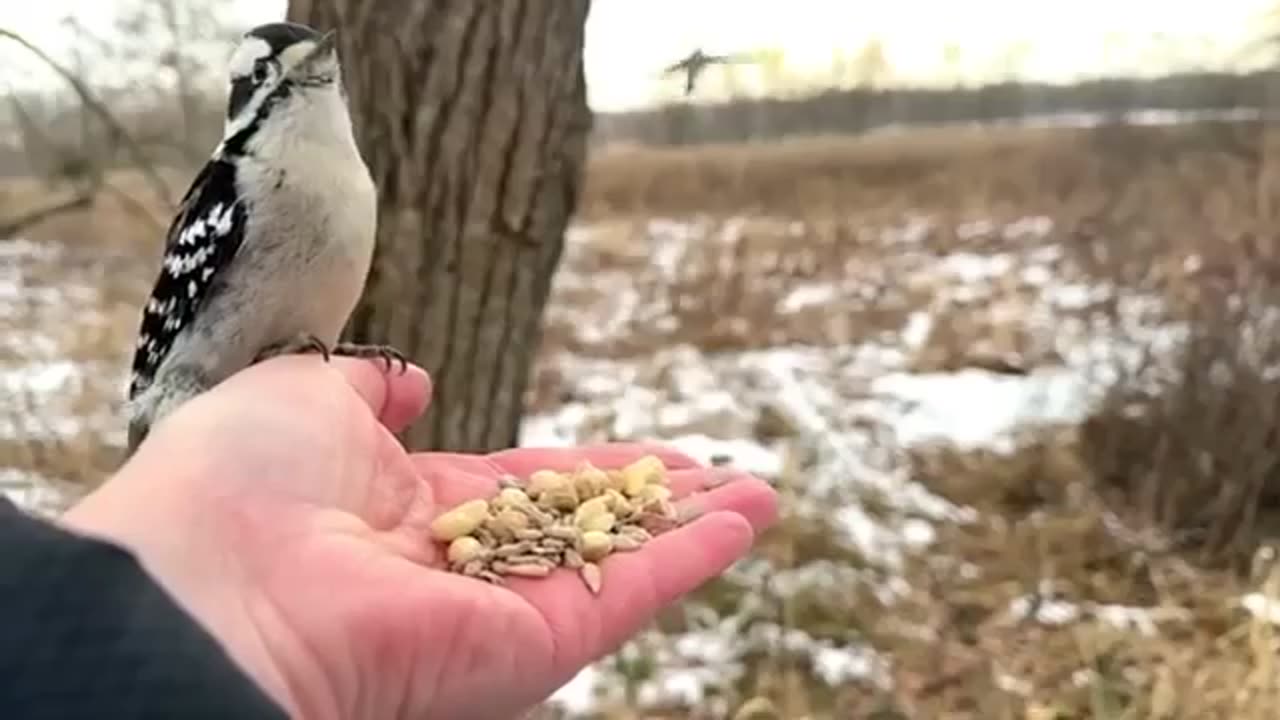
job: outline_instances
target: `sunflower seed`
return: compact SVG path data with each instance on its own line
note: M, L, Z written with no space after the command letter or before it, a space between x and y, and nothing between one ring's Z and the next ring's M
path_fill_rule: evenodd
M455 539L450 543L447 554L449 562L456 564L465 564L474 560L479 559L485 554L486 550L480 541L473 537L464 535Z
M578 569L579 574L584 583L593 595L598 595L601 591L603 579L601 569L597 564L588 562Z
M484 521L488 517L490 509L487 501L483 499L477 499L462 504L439 516L431 523L430 530L435 537L442 541L449 542L457 538L475 531Z
M511 575L525 577L546 577L551 573L552 568L546 565L540 564L527 563L504 565L501 570L495 562L494 571L504 575Z
M613 546L611 537L607 533L596 531L590 531L582 533L580 552L584 559L588 561L599 561L612 552Z
M441 515L430 528L435 539L448 545L445 565L449 570L501 586L504 576L545 577L561 567L577 571L591 592L599 594L604 577L599 563L613 552L636 552L655 535L678 526L687 518L674 504L661 459L648 455L619 470L604 470L585 462L569 473L546 470L534 472L525 483L511 475L498 478L499 492L490 500L471 500Z

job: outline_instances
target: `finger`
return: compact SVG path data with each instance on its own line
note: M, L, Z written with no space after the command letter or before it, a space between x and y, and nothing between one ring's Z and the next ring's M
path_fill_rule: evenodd
M424 412L429 402L431 391L430 379L425 370L415 365L409 365L406 372L401 373L396 369L390 372L375 360L359 358L335 357L331 359L331 366L338 370L368 405L382 423L393 433L400 432Z
M655 537L637 552L613 554L601 562L602 593L594 598L578 578L567 572L545 580L510 579L508 584L537 607L557 640L561 652L555 659L558 668L569 672L612 651L653 619L659 610L721 573L749 551L755 536L777 520L777 492L759 479L739 476L736 480L682 500L699 505L704 514L689 524Z
M661 609L721 573L750 550L755 534L750 522L738 514L726 511L709 513L689 525L657 536L638 551L611 555L601 563L602 587L599 596L592 596L580 580L565 573L543 580L511 579L507 585L523 595L538 609L556 639L557 654L553 661L558 672L570 672L613 651L651 621Z
M749 476L739 477L733 481L687 495L676 502L682 518L697 518L714 512L729 511L739 515L748 521L754 532L759 533L775 523L778 517L778 497L776 491L763 481Z
M615 554L601 565L605 576L605 592L612 591L614 595L604 598L603 607L606 618L612 617L621 625L630 625L632 629L616 637L619 641L639 628L652 614L726 570L737 560L748 553L755 537L755 530L746 518L732 511L714 511L687 525L657 536L648 542L641 552ZM649 602L639 604L627 599L626 587L641 578L648 578L654 592ZM611 576L615 581L611 588L608 583Z
M667 446L647 443L612 443L569 448L518 448L500 451L487 456L491 461L505 472L521 478L527 477L537 470L571 471L584 461L589 461L597 467L605 469L619 468L644 456L652 454L660 459L669 470L702 467L699 463L691 457Z
M737 482L759 480L745 471L729 467L710 467L704 468L680 469L672 471L668 474L668 484L675 499L679 499L693 494L710 490Z

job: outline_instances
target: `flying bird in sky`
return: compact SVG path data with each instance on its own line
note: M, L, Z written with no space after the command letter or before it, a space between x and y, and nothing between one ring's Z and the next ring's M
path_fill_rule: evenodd
M681 60L665 68L663 74L670 75L681 73L685 74L685 96L691 95L698 79L708 66L720 64L727 64L749 62L753 60L747 55L708 55L699 47Z

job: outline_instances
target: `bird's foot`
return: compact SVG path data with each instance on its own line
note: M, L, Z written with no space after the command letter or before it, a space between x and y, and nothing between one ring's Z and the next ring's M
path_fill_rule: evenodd
M321 354L327 363L334 352L321 340L313 335L307 334L300 334L292 338L267 345L254 358L254 364L258 363L276 356L290 354Z
M391 369L393 362L398 362L400 366L400 374L407 372L408 360L399 350L387 345L349 343L343 342L338 344L332 349L332 354L337 355L362 358L379 358L385 361L387 370Z

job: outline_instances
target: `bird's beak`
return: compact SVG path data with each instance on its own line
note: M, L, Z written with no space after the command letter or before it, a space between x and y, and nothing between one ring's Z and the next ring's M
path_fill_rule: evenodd
M336 30L330 30L321 37L311 55L311 57L317 57L330 52L334 50L336 46L337 35Z
M333 53L336 48L336 30L331 30L320 38L301 60L294 64L289 74L295 76L308 74L311 70L312 65Z
M314 46L308 50L302 58L290 66L286 73L286 77L294 81L310 84L328 74L323 72L324 67L323 63L328 59L334 57L336 50L336 31L330 31L317 40Z

